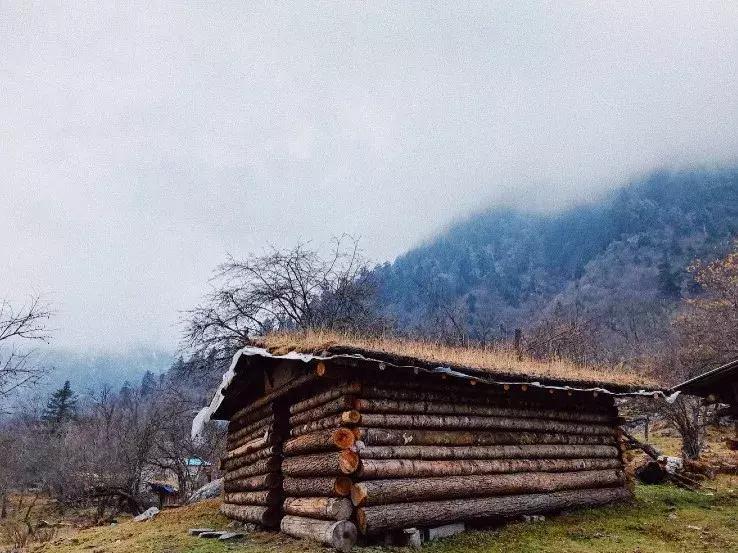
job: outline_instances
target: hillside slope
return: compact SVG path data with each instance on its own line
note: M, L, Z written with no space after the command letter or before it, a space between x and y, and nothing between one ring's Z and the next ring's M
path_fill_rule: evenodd
M643 335L661 332L678 300L695 291L687 267L696 258L713 258L725 252L738 233L738 169L716 171L662 172L610 194L598 203L575 207L556 214L533 214L507 209L492 209L455 224L433 240L378 268L381 303L401 329L433 334L441 331L479 340L509 338L514 328L530 329L551 319L607 320L611 330L605 338L619 357L629 357L622 343L633 337L619 335L637 330Z

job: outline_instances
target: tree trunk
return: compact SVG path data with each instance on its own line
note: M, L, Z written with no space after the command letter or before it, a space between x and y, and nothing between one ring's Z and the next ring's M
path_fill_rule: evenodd
M356 448L362 459L417 459L432 460L455 459L540 459L583 458L616 458L619 454L618 448L614 446L600 445L509 445L487 446L441 446L419 445L395 446L372 446L368 447L360 445Z
M461 430L410 430L378 428L358 428L353 430L358 439L368 446L391 445L444 445L448 446L497 445L551 444L594 445L600 444L611 445L616 443L614 435L590 436L555 433L515 432L473 432Z
M509 518L529 514L538 514L575 508L601 505L632 497L626 488L614 488L575 490L541 494L518 495L497 497L409 503L402 503L361 508L357 510L357 521L362 534L373 535L389 530L417 526L436 526L453 522Z
M330 416L334 416L344 411L350 410L354 409L355 397L344 395L305 411L292 415L289 419L290 426L295 426L313 421L322 419Z
M284 458L282 465L282 471L284 475L291 476L336 476L355 473L359 466L359 457L355 452L347 450L336 453L328 453Z
M354 434L350 429L343 428L324 430L292 438L286 441L283 446L283 453L286 455L292 455L306 453L310 453L340 449L350 449L354 444L356 439Z
M266 490L278 488L281 483L281 476L277 473L268 473L270 474L261 475L248 478L226 481L224 483L224 492L234 492L251 491Z
M281 493L276 490L261 490L263 491L243 492L232 492L224 494L224 502L229 504L242 505L270 506L275 507L281 503Z
M502 495L536 493L547 493L563 490L587 488L604 488L623 484L625 480L624 473L618 470L597 470L591 471L552 473L546 472L531 472L507 474L445 477L435 478L415 478L380 480L373 480L356 483L352 486L351 496L353 504L357 506L368 506L402 502L435 501L445 499L459 499L473 497L488 497Z
M520 430L590 435L614 435L614 427L602 424L588 424L569 422L564 422L542 419L515 419L500 417L466 416L456 415L422 415L362 414L359 421L363 426L374 427L408 429L472 429L489 430L493 429L508 430Z
M575 422L592 423L615 423L615 417L608 414L579 412L537 408L533 409L478 405L463 403L446 403L423 401L360 398L355 402L355 409L363 413L380 413L401 414L405 413L420 414L488 416L518 418L536 418Z
M348 477L338 476L340 477L327 477L297 478L285 477L282 484L285 495L290 496L302 497L306 496L311 497L346 497L350 494L352 482Z
M355 525L349 521L336 521L338 522L316 520L302 517L288 515L283 517L280 526L282 532L293 537L313 540L333 548L343 553L348 553L356 542L357 532Z
M272 528L278 526L280 513L278 508L274 507L260 506L236 505L222 502L220 510L226 517L244 522L256 523L268 528Z
M621 468L621 463L619 459L542 459L536 460L524 459L502 460L455 460L451 461L441 460L436 461L395 459L391 460L382 460L362 459L361 466L357 476L364 479L404 478L475 475L521 472L563 472L570 471L616 469Z
M300 497L294 498L288 497L283 504L284 513L291 515L328 520L348 520L351 516L353 511L353 507L350 499L346 498L318 497Z

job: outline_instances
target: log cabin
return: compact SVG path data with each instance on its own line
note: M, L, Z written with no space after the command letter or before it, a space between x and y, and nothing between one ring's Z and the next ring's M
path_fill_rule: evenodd
M616 402L617 396L661 394L634 374L575 366L564 362L544 363L481 348L453 348L418 342L337 337L276 335L257 341L237 353L210 405L196 416L193 433L208 419L228 421L227 453L221 463L225 476L222 512L230 518L280 530L290 536L313 539L344 552L358 540L372 542L408 528L431 528L452 523L483 524L511 518L605 504L630 498L631 492L625 473Z

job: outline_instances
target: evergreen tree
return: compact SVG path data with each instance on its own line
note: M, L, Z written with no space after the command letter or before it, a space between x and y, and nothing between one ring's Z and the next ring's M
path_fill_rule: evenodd
M678 298L682 292L678 281L679 273L671 270L671 266L668 259L664 258L658 266L658 284L660 292L667 297L674 298Z
M155 376L153 372L147 370L142 378L141 385L141 392L142 396L147 396L155 390L157 386L157 381Z
M78 398L71 388L70 382L66 381L63 387L54 392L49 399L46 407L42 415L43 420L54 425L58 425L74 418L76 414Z

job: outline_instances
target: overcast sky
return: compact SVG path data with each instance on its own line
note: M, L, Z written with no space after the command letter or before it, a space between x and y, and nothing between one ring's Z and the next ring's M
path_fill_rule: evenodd
M0 233L0 295L16 298L38 291L55 303L58 346L120 349L141 343L171 349L176 345L178 312L197 303L213 267L229 252L239 257L268 245L289 246L301 238L323 243L344 231L359 236L366 251L376 262L393 258L454 219L492 204L549 210L587 199L654 168L733 162L738 151L738 3L620 2L591 7L592 2L491 3L430 7L431 2L340 2L300 4L242 2L112 3L0 2Z

